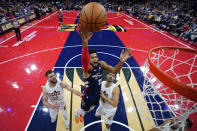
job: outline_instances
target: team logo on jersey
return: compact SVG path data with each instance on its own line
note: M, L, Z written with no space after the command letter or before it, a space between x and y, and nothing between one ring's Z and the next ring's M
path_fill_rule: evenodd
M106 25L106 27L105 25L103 29L100 30L107 30L117 32L126 32L126 29L120 25ZM65 24L61 25L58 29L58 31L75 31L77 27L77 24Z

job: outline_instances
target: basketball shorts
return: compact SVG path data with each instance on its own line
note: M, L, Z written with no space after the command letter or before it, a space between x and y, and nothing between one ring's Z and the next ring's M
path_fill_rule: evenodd
M49 108L49 112L51 119L51 121L52 123L56 121L59 110L60 110L62 115L63 115L66 120L68 116L67 112L66 105L63 105L58 108L60 109L55 109Z
M111 125L113 120L113 118L115 114L117 109L111 109L113 110L106 109L101 105L103 104L100 104L96 111L95 116L99 116L104 115L104 118L105 124Z
M95 96L86 95L84 98L84 99L81 100L81 109L83 109L85 111L89 111L92 106L99 105L100 96L99 95Z

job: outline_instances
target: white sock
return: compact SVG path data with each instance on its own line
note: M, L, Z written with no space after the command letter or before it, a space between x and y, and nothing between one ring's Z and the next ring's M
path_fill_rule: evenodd
M78 117L80 116L80 113L83 117L85 114L86 113L83 109L79 108L76 113L75 116Z

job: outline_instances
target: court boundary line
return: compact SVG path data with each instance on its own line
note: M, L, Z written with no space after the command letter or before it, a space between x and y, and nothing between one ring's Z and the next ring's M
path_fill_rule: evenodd
M21 34L25 31L37 24L45 20L49 17L54 15L58 12L53 12L55 13L51 14L45 18L41 20L40 20L37 22L33 24L25 29L21 31ZM14 37L16 36L14 35L11 36L5 40L1 42L0 41L0 45Z
M80 129L79 131L82 131L86 128L94 124L101 123L99 122L103 123L105 121L103 120L97 120L99 121L95 121L88 124ZM112 123L115 123L123 126L127 128L132 131L136 131L135 130L124 124L120 122L112 120Z
M170 36L168 36L168 35L161 32L155 29L149 25L146 24L132 17L127 14L123 13L123 15L131 19L136 21L149 28L167 37L171 39L172 40L173 40L178 43L182 45L187 47L188 48L193 49L193 48L185 44L180 41L177 40Z
M40 98L39 98L35 107L33 107L34 109L28 122L26 126L25 131L27 131L28 127L29 127L30 123L31 122L37 108L40 101L42 97L43 93L41 93ZM31 106L31 108L32 108L32 107Z

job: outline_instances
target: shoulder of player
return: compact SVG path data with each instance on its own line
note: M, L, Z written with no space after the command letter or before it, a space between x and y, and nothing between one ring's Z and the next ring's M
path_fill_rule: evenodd
M72 87L68 86L70 85L65 82L64 81L60 81L60 86L61 88L65 88L68 89Z
M102 68L109 66L105 61L98 61L98 64L99 62Z
M105 87L105 85L106 81L102 81L101 84L102 85Z
M107 63L105 61L99 61L97 62L101 64L101 67L104 63L105 64Z
M117 86L116 85L113 89L113 93L118 93L119 95L120 90L119 92L119 87Z
M63 87L67 86L67 83L63 81L60 81L60 87L65 88Z
M93 68L91 64L89 67L89 71L91 72Z
M45 86L43 86L43 94L46 93L47 93L47 87Z

